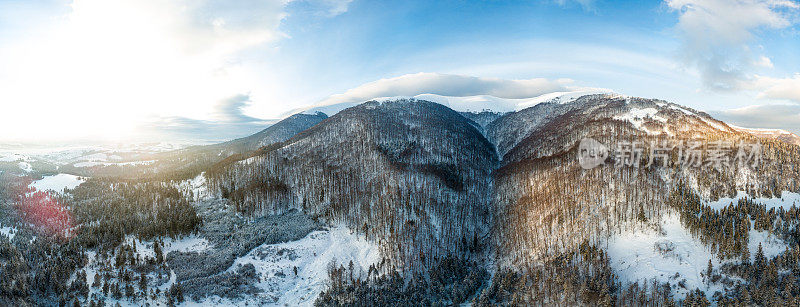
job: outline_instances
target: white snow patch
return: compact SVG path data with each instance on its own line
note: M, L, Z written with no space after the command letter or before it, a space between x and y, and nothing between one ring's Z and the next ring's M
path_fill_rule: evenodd
M343 225L329 230L317 231L311 233L301 240L277 244L264 244L235 261L229 271L233 271L240 265L252 263L261 277L261 281L256 285L266 291L256 297L247 298L255 302L274 301L275 306L310 306L323 289L328 278L327 273L328 264L334 262L347 267L352 260L355 270L363 272L361 276L366 276L369 266L378 263L381 259L378 247L361 236L355 234ZM296 266L298 275L293 274Z
M705 271L710 259L716 274L721 264L739 261L729 260L722 261L688 231L681 223L679 218L675 213L663 217L660 223L660 231L649 229L633 231L615 235L608 242L608 253L611 266L619 275L621 281L630 283L648 281L655 279L662 283L669 283L677 299L684 299L688 292L698 288L705 292L709 300L717 290L724 292L724 285L717 283L707 284L705 278ZM766 257L773 258L786 250L787 244L778 238L765 231L756 231L751 228L748 244L751 260L755 255L760 243ZM679 286L680 282L684 284L686 288ZM739 279L734 276L727 276L733 279Z
M641 109L637 108L633 108L625 114L618 115L613 117L614 119L624 121L630 122L636 129L644 131L648 133L653 133L643 127L644 123L648 120L655 120L664 123L668 122L666 118L656 115L658 112L658 110L654 108L647 108Z
M706 205L714 209L721 209L726 207L731 204L737 204L740 199L750 198L757 203L765 204L767 210L774 208L782 208L787 210L794 206L800 207L800 194L787 191L782 191L781 197L769 198L753 198L743 191L738 191L736 196L733 198L721 198L716 201L707 202Z
M170 238L163 241L164 245L164 253L165 255L171 252L196 252L200 253L212 249L212 244L206 239L195 235L191 235L175 240ZM147 246L152 247L151 241Z
M646 230L631 232L615 235L608 243L608 251L611 266L619 275L621 281L630 283L639 282L644 282L655 279L662 283L669 283L672 287L676 298L683 299L689 291L699 288L705 291L709 298L716 291L722 291L722 285L712 285L708 288L701 273L705 270L710 259L716 269L722 263L702 243L695 239L682 225L677 215L667 215L661 222L663 233L652 230ZM684 282L686 289L679 286L680 282Z
M761 244L765 257L771 259L787 250L787 244L782 240L770 234L766 231L756 231L751 227L751 231L749 232L748 249L750 253L751 260L754 259L758 249L759 244Z
M2 234L8 237L9 240L13 240L14 236L15 236L17 231L16 228L7 226L4 226L0 225L0 234Z
M0 162L12 162L23 161L27 162L31 161L31 158L25 155L20 154L16 153L0 153Z
M207 187L205 172L204 172L192 179L185 181L180 185L189 191L191 191L192 196L196 197L198 200L203 199L207 199L211 197L211 196Z
M32 172L33 170L32 166L30 163L24 162L19 162L18 165L18 167L22 170L26 172Z
M74 189L85 181L80 177L72 175L66 174L60 174L52 176L47 176L40 180L34 181L30 186L34 188L39 191L47 191L62 192L65 188Z

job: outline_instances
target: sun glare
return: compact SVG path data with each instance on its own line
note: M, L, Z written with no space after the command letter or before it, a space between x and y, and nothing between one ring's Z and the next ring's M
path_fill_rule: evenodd
M165 9L153 9L146 6L150 2L89 0L74 2L68 15L59 17L40 35L30 38L6 51L5 59L14 59L0 76L5 79L0 87L0 99L6 109L1 127L5 130L15 127L26 126L25 139L68 139L73 136L86 135L109 139L121 139L132 134L145 118L152 115L163 116L179 115L191 118L203 118L215 102L245 91L246 81L238 79L235 66L226 65L226 55L235 50L239 41L214 41L216 32L221 31L219 19L205 32L186 27L193 22L184 12L191 8L175 6ZM27 117L34 115L47 125L26 125Z

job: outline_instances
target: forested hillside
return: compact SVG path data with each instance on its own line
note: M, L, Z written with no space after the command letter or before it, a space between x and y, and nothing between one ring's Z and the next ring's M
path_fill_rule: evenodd
M271 214L296 208L334 222L344 222L384 248L385 256L402 270L413 270L417 264L427 267L449 255L476 249L486 237L491 220L488 197L491 190L490 174L498 162L493 147L469 120L442 105L421 101L399 101L390 103L369 102L343 111L281 144L270 148L249 159L221 164L207 174L211 188L234 202L244 213Z
M0 292L0 304L47 305L113 302L176 304L186 300L207 303L354 305L449 305L470 302L477 305L617 305L796 304L800 295L800 255L798 231L800 224L800 146L733 128L701 112L663 101L604 94L544 102L516 112L458 112L434 102L410 99L363 103L334 114L296 114L250 137L219 144L161 153L156 163L115 169L100 167L91 171L93 178L79 178L76 188L59 191L35 191L32 186L43 174L0 171ZM602 158L587 167L587 149ZM651 268L661 275L636 275Z

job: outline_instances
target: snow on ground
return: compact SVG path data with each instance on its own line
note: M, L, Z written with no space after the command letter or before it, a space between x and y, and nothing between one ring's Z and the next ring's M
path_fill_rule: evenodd
M704 117L706 116L698 115L698 117L710 126L718 130L724 131L728 131L732 130L731 128L727 127L719 122L713 119L708 118Z
M204 238L199 237L195 235L191 235L182 238L176 239L167 238L163 240L164 246L164 255L174 251L192 252L190 251L202 252L212 248L211 244ZM155 257L155 253L153 247L153 241L142 241L137 239L133 236L127 236L125 242L130 246L136 245L136 255L141 259L145 259L148 257ZM122 306L126 307L131 306L141 306L146 302L152 306L167 306L166 301L162 295L156 300L149 299L145 302L139 301L133 302L125 298L117 300L109 295L104 298L107 305L112 306L118 303ZM87 282L90 286L94 281L95 275L102 266L95 251L87 252L89 260L87 266L84 268L87 274ZM165 292L175 283L176 279L175 273L170 271L168 279L156 287L162 291L160 292ZM103 297L100 288L96 288L90 287L90 294L94 294ZM158 277L152 273L147 275L151 282L154 282ZM195 306L190 302L179 305L182 306ZM106 261L113 261L113 255L110 259L106 259ZM168 277L164 275L165 280Z
M264 244L254 249L244 256L237 259L228 271L233 271L241 265L253 263L262 281L255 285L265 291L261 294L234 301L216 296L212 296L200 302L187 301L180 306L238 306L249 305L264 306L264 302L273 302L271 306L311 306L320 292L324 289L328 279L327 270L329 264L333 262L346 266L352 261L355 268L365 275L370 265L378 263L381 259L378 247L342 225L332 229L312 232L300 240L276 244ZM201 252L213 248L206 239L193 235L176 240L164 239L164 254L174 251L194 251ZM125 239L128 245L136 244L136 252L141 259L154 256L153 241L141 241L130 236ZM88 284L92 283L98 268L95 252L89 252L89 264L86 268ZM126 299L116 300L107 297L106 302L113 304L118 302L123 306L136 306ZM175 275L171 272L169 281L158 287L164 292L175 282ZM165 303L161 300L147 302L152 305ZM91 289L92 293L98 293L98 289ZM296 266L298 275L293 274Z
M34 181L31 185L31 187L35 188L39 191L47 191L62 192L66 188L73 189L86 181L77 176L66 174L59 174L52 176L47 176L40 180Z
M756 254L759 245L761 243L764 254L767 258L773 258L778 255L787 250L787 244L782 240L773 235L771 235L766 231L755 231L751 224L751 229L749 233L748 247L752 260Z
M164 253L165 255L171 252L203 252L208 250L212 248L211 243L207 239L194 235L190 235L177 240L169 238L163 241L164 245ZM152 242L148 245L152 250Z
M169 238L165 238L162 240L163 244L163 254L166 255L171 252L177 251L182 252L203 252L213 248L211 243L206 239L196 235L189 235L177 239ZM153 246L154 241L144 241L137 239L133 236L127 236L125 242L131 246L135 243L137 248L136 253L138 255L143 259L147 257L155 257Z
M83 167L106 166L126 166L147 165L152 164L156 162L155 160L146 160L148 161L143 161L121 162L100 162L94 161L74 163L73 166L76 167Z
M233 271L240 265L252 263L261 277L261 282L256 285L266 291L256 297L247 298L255 302L263 302L265 298L269 301L275 301L275 306L310 306L323 289L328 278L327 273L328 264L334 262L346 266L352 261L356 269L361 270L365 276L370 265L378 263L381 259L378 247L364 238L353 233L347 227L341 226L329 230L317 231L311 233L301 240L276 244L264 244L235 261L229 271ZM225 304L224 300L211 298L204 303ZM298 275L293 272L296 266Z
M190 180L184 180L178 184L178 188L186 191L191 192L191 196L196 197L197 201L198 200L208 199L211 195L208 190L206 184L205 172L201 173L201 174Z
M32 172L33 170L32 166L30 163L24 162L19 162L18 165L18 167L22 170L26 172Z
M661 227L660 231L649 229L634 231L616 235L608 241L608 251L611 266L619 275L621 281L629 283L647 281L655 279L662 283L669 283L673 289L673 293L677 299L683 299L689 291L699 288L704 291L709 298L713 297L714 292L723 290L723 285L719 284L706 285L704 272L710 259L716 271L723 263L737 260L721 261L718 257L712 254L708 248L697 239L693 237L687 229L683 227L677 215L664 216L660 223ZM751 228L748 245L752 260L760 243L766 257L773 258L786 250L786 243L774 236L769 235L766 231L756 231ZM732 279L738 279L732 276L728 276ZM686 287L681 287L681 282Z
M633 283L656 279L662 283L669 283L672 287L676 298L683 299L689 291L699 288L704 291L710 296L716 291L722 290L721 285L713 285L708 289L700 272L705 270L710 258L715 268L719 267L721 263L719 259L711 254L709 249L691 235L682 225L677 215L667 215L661 222L663 232L652 230L644 230L620 234L613 237L608 243L608 250L611 266L619 275L621 281ZM681 282L685 284L685 288L678 286Z
M0 224L0 234L7 236L9 240L13 240L14 236L15 236L17 231L16 228L12 227L4 226Z
M107 306L114 306L118 304L123 307L134 307L143 306L144 302L139 301L133 302L126 298L116 299L111 295L103 296L101 287L94 287L90 286L94 283L96 273L103 273L98 270L103 266L99 262L96 251L87 251L88 260L88 264L84 269L86 273L87 284L90 285L89 292L89 296L93 295L102 298ZM174 273L170 273L168 280L155 288L159 289L161 293L167 292L171 286L176 282L176 277ZM159 295L158 299L154 300L148 298L146 302L149 306L167 306L166 300L163 295ZM152 283L156 276L153 274L148 274L148 277ZM74 280L75 276L74 274L69 280ZM112 260L106 259L106 261L114 261ZM186 304L180 305L178 306L183 306ZM116 274L112 274L114 277ZM152 248L150 250L152 253Z
M641 109L637 108L633 108L625 114L618 115L613 117L614 119L624 121L630 122L637 130L641 130L646 132L651 134L651 132L643 127L643 126L647 120L655 120L664 123L668 122L666 118L656 115L658 112L658 110L654 108L647 108Z
M800 207L800 193L796 193L787 191L782 192L781 197L769 198L753 198L743 191L738 191L736 196L733 198L721 198L716 201L707 202L706 205L714 209L721 209L731 204L737 204L740 199L748 198L752 198L755 202L764 204L768 210L772 208L780 208L789 209L794 206Z
M24 161L28 162L31 161L31 158L25 155L20 154L16 153L0 153L0 162L11 162Z

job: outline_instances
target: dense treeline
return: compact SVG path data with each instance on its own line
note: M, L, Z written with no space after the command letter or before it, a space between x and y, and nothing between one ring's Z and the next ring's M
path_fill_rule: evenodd
M67 190L66 194L43 192L32 193L28 186L30 178L4 178L5 199L0 200L0 212L5 213L0 220L5 225L14 225L16 229L12 240L0 234L0 304L63 306L68 303L92 305L99 305L103 298L90 298L85 268L89 262L88 251L92 249L100 260L104 280L95 279L110 298L121 298L123 293L129 298L157 296L146 290L147 278L140 275L157 271L168 280L168 275L163 270L164 254L145 260L134 256L135 250L123 242L128 234L150 239L188 234L203 223L190 202L192 195L187 191L176 188L174 183L166 182L117 181L108 179L91 179L74 190ZM140 280L140 291L134 291L134 276ZM57 231L47 228L54 225L60 226ZM117 270L119 274L111 277Z
M412 278L405 278L396 271L385 274L379 274L379 270L372 265L365 276L354 271L352 261L348 266L332 264L328 269L329 281L329 287L321 293L315 302L315 306L452 306L467 302L486 281L489 273L476 262L449 256L440 261L426 272L427 278L420 273L416 273Z
M81 234L77 239L86 247L107 246L114 247L123 241L124 236L134 234L143 239L148 240L156 237L167 236L175 237L182 234L188 234L197 228L202 222L191 203L191 196L175 187L175 184L168 182L153 182L119 181L100 179L91 179L72 191L68 200L72 205L72 213L79 227L76 232Z
M645 284L641 289L637 286L624 289L608 264L608 257L602 249L584 242L577 250L557 255L545 263L514 268L510 267L499 270L494 276L490 285L483 290L472 302L477 306L551 306L555 305L576 306L580 305L591 306L615 306L636 305L640 301L658 303L671 304L671 295L669 290L657 285Z

